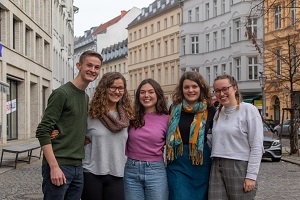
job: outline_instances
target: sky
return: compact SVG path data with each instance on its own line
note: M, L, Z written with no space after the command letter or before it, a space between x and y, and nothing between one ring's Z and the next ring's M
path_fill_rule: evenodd
M110 0L106 1L102 0L74 0L74 6L79 7L79 12L74 14L74 36L80 36L84 35L84 31L90 29L91 27L98 26L102 23L104 23L116 17L121 14L121 10L129 11L134 6L138 8L149 7L147 6L156 0Z

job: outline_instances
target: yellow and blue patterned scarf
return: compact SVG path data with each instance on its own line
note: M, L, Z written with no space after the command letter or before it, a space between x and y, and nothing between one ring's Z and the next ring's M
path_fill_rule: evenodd
M182 107L185 112L190 113L194 113L194 117L193 121L190 126L189 145L189 155L192 161L192 165L203 165L203 151L205 131L205 126L208 112L207 107L206 101L199 102L192 107L190 107L186 100L183 100L182 104L180 104L173 106L169 120L167 136L167 160L172 161L178 157L183 155L183 144L181 136L178 125L180 118Z

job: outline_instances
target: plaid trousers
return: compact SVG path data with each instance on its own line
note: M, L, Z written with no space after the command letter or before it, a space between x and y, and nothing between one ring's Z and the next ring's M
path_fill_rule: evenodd
M211 170L210 175L209 187L208 198L210 200L251 200L255 199L257 188L257 181L256 184L256 188L249 192L244 192L244 182L246 175L248 162L244 161L222 158L213 158Z

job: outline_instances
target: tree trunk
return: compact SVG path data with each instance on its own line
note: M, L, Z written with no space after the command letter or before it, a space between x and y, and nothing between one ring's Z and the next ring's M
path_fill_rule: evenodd
M298 125L299 127L298 123L295 123L296 119L295 118L295 111L293 108L290 112L291 116L290 131L290 155L294 154L298 152L298 144L297 146L298 138L297 136L298 132Z

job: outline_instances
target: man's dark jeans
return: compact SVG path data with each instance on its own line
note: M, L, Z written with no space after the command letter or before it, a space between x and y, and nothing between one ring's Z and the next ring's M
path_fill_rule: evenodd
M67 183L61 186L57 186L52 184L51 182L50 175L50 169L49 165L43 165L42 168L42 173L43 179L42 188L44 195L44 200L80 200L83 188L84 179L83 178L83 170L82 165L78 166L65 166L61 165L59 166L66 177Z

